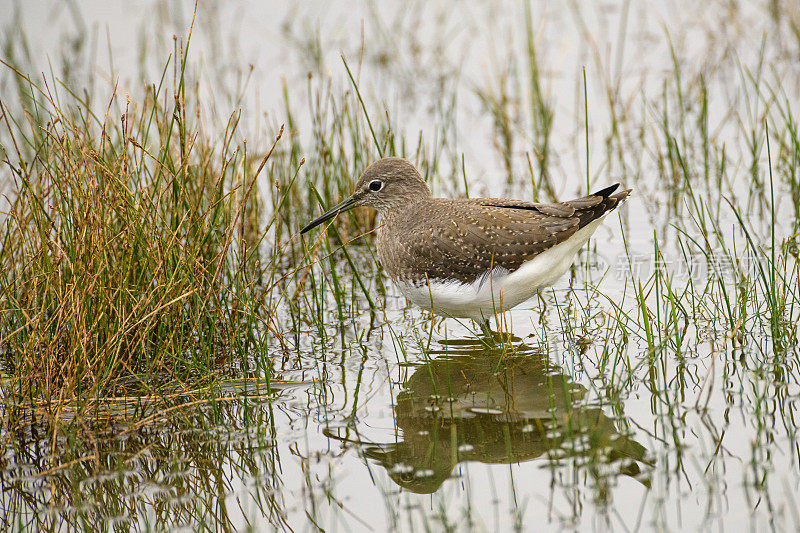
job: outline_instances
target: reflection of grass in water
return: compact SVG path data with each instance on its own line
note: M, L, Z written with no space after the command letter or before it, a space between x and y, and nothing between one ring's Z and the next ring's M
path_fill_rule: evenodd
M270 423L272 408L269 403L243 403L237 397L221 399L152 419L140 427L110 425L107 429L91 438L76 436L52 449L43 449L36 431L18 432L14 455L6 455L5 473L2 479L3 494L14 495L4 499L5 514L1 522L6 530L18 527L62 529L65 525L83 530L105 530L112 520L117 531L139 531L143 526L158 529L186 526L232 531L242 511L230 497L239 487L240 480L247 480L253 513L261 520L278 525L285 524L285 502L281 492L282 481L279 475L280 456L274 444L274 429ZM38 472L28 475L32 467Z

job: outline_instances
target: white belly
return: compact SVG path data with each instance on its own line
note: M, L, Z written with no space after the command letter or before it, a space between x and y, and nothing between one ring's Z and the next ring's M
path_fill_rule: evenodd
M415 304L433 312L444 316L469 318L478 321L487 319L502 311L508 310L529 299L542 289L554 283L568 270L576 254L587 241L602 221L602 217L579 230L568 239L524 263L514 272L498 269L485 279L480 279L470 283L433 281L429 284L415 285L408 283L397 284L399 290Z

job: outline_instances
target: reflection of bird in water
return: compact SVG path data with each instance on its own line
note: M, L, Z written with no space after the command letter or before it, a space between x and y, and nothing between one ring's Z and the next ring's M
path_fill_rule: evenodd
M649 487L649 481L638 464L649 465L646 448L618 431L614 420L606 416L601 408L580 404L587 391L540 354L521 344L506 352L501 345L490 349L475 339L446 343L441 357L419 367L405 384L405 390L398 395L395 411L397 426L402 430L404 440L391 445L373 445L365 448L365 454L383 465L397 484L415 493L434 493L450 475L456 464L466 461L489 463L513 463L527 461L545 454L553 463L573 457L582 457L581 463L598 478L622 474L633 476Z

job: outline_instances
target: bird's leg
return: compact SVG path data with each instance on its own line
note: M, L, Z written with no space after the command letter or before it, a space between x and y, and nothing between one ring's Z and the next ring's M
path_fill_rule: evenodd
M501 323L497 325L501 328L497 331L494 331L491 327L490 318L484 318L481 320L475 320L482 332L482 341L488 346L496 346L505 343L512 343L515 341L520 341L520 339L509 332L503 332Z
M478 322L482 332L483 336L489 339L494 339L495 335L490 326L489 319L485 318Z

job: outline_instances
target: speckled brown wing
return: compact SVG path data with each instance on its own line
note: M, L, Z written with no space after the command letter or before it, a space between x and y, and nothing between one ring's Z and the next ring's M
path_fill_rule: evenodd
M579 229L618 205L629 194L627 190L612 195L618 184L589 196L570 201L553 204L540 204L508 199L463 199L459 200L431 199L414 204L407 211L393 215L397 220L385 220L386 224L405 228L402 233L391 231L379 234L382 263L392 278L403 281L456 279L465 283L471 283L491 270L499 268L513 271L540 253L566 240Z

